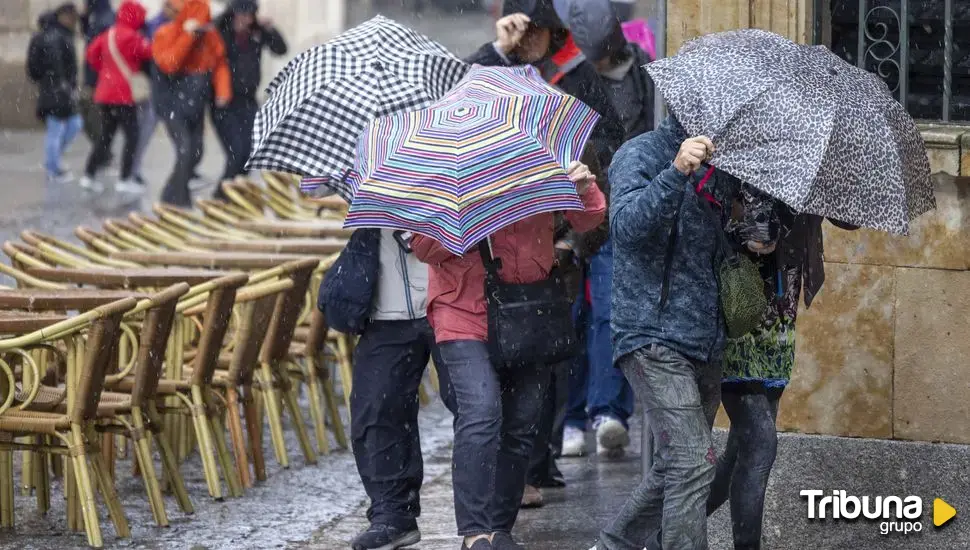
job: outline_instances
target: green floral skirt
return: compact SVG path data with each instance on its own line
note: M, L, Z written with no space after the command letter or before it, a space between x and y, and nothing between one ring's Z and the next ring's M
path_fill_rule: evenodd
M780 389L785 387L790 379L795 359L795 325L801 286L801 269L797 267L786 267L779 269L774 266L773 257L764 260L761 269L769 305L761 325L758 329L739 338L728 341L725 351L722 384Z

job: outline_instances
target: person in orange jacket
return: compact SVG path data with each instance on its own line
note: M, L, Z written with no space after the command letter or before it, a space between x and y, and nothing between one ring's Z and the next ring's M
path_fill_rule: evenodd
M159 71L155 93L155 108L164 122L175 147L176 164L161 195L162 202L187 207L192 203L189 183L202 157L204 137L204 116L206 107L213 98L216 106L226 106L232 99L231 73L228 63L225 45L219 33L212 25L209 4L203 0L186 0L173 21L160 27L154 37L152 46L154 62Z

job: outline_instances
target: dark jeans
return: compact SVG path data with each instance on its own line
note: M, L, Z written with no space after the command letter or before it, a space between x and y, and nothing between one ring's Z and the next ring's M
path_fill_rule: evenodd
M167 118L164 122L175 149L176 163L162 193L161 201L175 206L192 207L191 195L189 184L198 165L202 158L204 146L204 118L192 121L177 117Z
M543 400L549 380L547 367L535 365L511 367L497 371L490 361L485 343L472 340L458 340L439 343L437 364L446 406L454 413L453 483L455 512L459 536L470 536L499 532L511 532L517 517L526 480L526 473L537 429Z
M243 97L233 99L225 108L212 108L212 121L226 157L226 161L222 180L232 179L237 176L246 174L245 165L249 158L252 147L252 136L258 105L255 98Z
M371 503L366 516L372 523L390 525L403 529L412 529L420 512L419 494L423 480L423 463L417 422L419 409L418 389L433 347L433 333L426 319L410 321L373 321L367 327L356 346L351 397L351 429L352 445L359 474Z
M614 519L601 533L599 548L603 550L641 550L645 547L682 550L704 550L708 549L707 538L706 507L717 460L712 438L711 430L720 400L721 365L693 361L665 347L655 344L627 355L620 360L620 364L645 412L655 445L652 469L633 492Z
M555 462L555 457L561 452L563 431L568 393L568 384L569 370L572 360L549 370L550 384L543 402L538 431L535 440L527 474L527 484L537 487L562 485L562 475Z
M613 260L611 244L608 240L591 260L586 275L589 286L588 301L585 290L585 284L578 301L583 307L577 313L577 330L584 333L586 354L575 361L570 372L569 401L565 424L585 431L588 420L601 416L608 416L617 419L626 426L634 408L634 395L629 383L620 370L613 365L611 326L611 297Z
M730 498L734 545L735 550L756 550L761 548L762 526L765 494L770 473L776 456L777 446L776 420L781 393L738 393L723 390L722 401L731 423L725 453L719 458L708 504L708 514L713 513Z
M131 178L135 152L138 144L139 134L139 128L136 107L132 105L99 105L101 121L101 128L86 163L85 174L89 177L94 177L97 171L105 166L110 160L112 143L119 126L124 135L124 145L120 176L123 181Z

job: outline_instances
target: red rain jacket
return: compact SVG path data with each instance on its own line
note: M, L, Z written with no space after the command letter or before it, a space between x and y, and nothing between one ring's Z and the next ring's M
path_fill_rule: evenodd
M92 41L86 51L86 61L99 74L93 99L95 103L109 105L134 105L130 86L111 55L108 40L110 35L114 34L117 48L132 74L139 72L143 63L151 58L151 49L149 41L140 31L145 21L146 9L134 0L125 0L118 10L115 25Z

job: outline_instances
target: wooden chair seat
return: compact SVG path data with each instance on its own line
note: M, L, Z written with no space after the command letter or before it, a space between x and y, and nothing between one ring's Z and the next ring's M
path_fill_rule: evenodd
M64 405L64 412L66 415L66 406L67 388L62 384L58 386L41 385L35 397L28 406L29 410L48 412L57 411L60 406ZM18 389L15 398L15 403L21 403L25 402L28 396L22 389Z
M299 238L277 239L216 240L210 239L193 238L187 240L187 244L217 251L232 251L286 254L328 255L340 252L348 244L346 240L333 238L323 239L303 239Z
M11 409L4 412L0 417L0 431L19 433L41 433L54 435L59 431L68 430L71 425L70 417L65 414L58 413Z
M52 313L35 313L19 311L0 311L0 334L21 334L36 331L65 320L69 318L69 316Z
M0 290L0 309L20 309L30 311L63 310L87 310L125 298L132 297L139 299L147 298L147 295L127 291L111 290L87 289L15 289L13 290Z
M179 268L159 268L133 268L113 269L91 268L32 268L27 270L28 274L43 280L66 283L91 285L106 288L126 288L163 287L183 282L193 285L199 284L228 275L230 273L223 271Z

